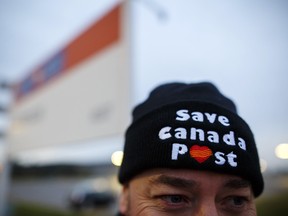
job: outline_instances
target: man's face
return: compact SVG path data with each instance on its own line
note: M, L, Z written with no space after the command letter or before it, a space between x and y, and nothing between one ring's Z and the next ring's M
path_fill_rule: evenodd
M177 170L162 169L144 172L132 180L124 188L120 200L120 212L126 216L187 216L244 216L257 216L253 193L250 184L245 180L236 176L219 174L205 171Z

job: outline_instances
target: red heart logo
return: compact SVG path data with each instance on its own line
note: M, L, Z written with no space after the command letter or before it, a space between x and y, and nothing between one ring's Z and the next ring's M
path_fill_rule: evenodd
M206 146L203 146L195 145L190 148L190 156L195 159L198 163L202 163L206 161L212 154L212 153L211 149Z

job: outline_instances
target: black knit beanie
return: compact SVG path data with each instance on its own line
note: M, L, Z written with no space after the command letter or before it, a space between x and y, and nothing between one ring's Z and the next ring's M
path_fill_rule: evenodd
M253 135L249 127L246 123L237 113L235 103L220 93L218 89L212 84L207 82L193 84L177 83L164 84L158 87L151 92L148 99L134 108L132 122L125 135L124 157L119 174L119 179L120 183L125 184L134 177L144 171L157 168L205 170L234 175L239 176L250 181L252 186L255 197L259 196L263 191L264 185L259 163L259 159L256 146Z

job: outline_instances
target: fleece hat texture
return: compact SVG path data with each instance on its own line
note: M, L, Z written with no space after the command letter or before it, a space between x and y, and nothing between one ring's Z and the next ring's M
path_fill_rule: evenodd
M150 94L147 100L135 107L131 124L127 130L125 135L124 158L119 173L119 179L120 183L125 184L134 177L144 171L157 168L204 170L239 176L250 181L255 197L259 196L262 192L264 187L263 179L260 168L258 153L253 135L248 125L237 113L236 107L233 101L222 95L218 89L211 83L207 82L190 84L180 83L170 83L162 85L154 89Z

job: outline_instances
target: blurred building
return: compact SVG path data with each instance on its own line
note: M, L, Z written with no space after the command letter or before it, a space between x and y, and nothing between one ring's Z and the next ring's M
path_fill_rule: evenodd
M89 26L75 38L64 45L52 56L40 64L25 77L13 86L15 99L10 114L11 126L8 133L9 151L11 157L26 162L48 161L53 162L53 158L65 160L65 153L69 152L69 145L73 144L75 149L80 146L93 147L95 158L102 157L107 151L118 150L122 146L118 143L114 144L115 139L107 144L106 138L121 136L129 120L130 92L130 50L128 6L122 2L114 6L102 17ZM54 149L50 159L46 153L50 149ZM59 146L67 149L67 151L55 151ZM29 152L29 156L25 158L25 153Z

